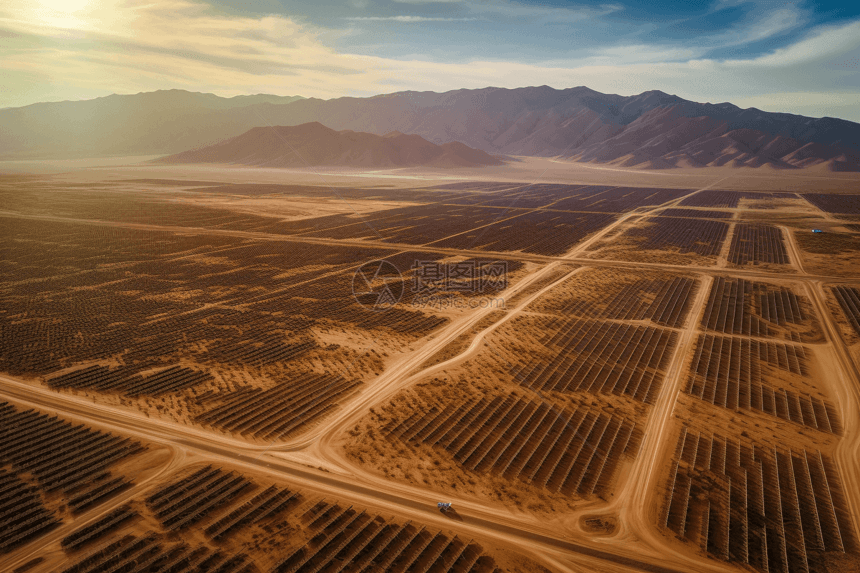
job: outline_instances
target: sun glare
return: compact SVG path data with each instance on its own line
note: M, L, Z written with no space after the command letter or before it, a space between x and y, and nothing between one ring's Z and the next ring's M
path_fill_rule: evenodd
M86 18L93 9L98 7L99 3L93 0L39 0L33 7L33 17L44 25L57 28L74 29L86 28Z

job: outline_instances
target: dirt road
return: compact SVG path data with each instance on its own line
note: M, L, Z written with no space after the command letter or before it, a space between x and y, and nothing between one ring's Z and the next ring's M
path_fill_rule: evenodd
M4 212L0 215L96 225L195 234L211 234L250 239L442 253L485 258L494 257L538 263L538 267L523 276L503 294L508 299L553 276L562 265L579 264L583 266L567 272L527 296L495 322L474 330L495 308L482 308L458 317L392 362L379 376L315 428L293 440L270 445L253 444L191 426L151 419L139 414L0 375L0 396L19 404L36 407L106 429L169 447L174 455L156 474L74 523L74 529L92 521L150 487L156 478L181 467L188 458L221 461L284 479L300 487L379 508L386 508L416 519L542 555L557 568L593 571L713 572L726 570L725 564L707 560L672 544L653 527L651 510L659 500L659 474L673 443L668 439L677 397L685 381L685 366L699 330L699 320L715 276L728 276L770 281L786 278L777 271L725 268L726 242L719 267L707 267L583 258L589 248L618 230L632 217L646 216L677 205L689 195L654 207L638 209L621 216L562 256L452 249L378 241L328 239L217 229L131 224ZM535 300L585 267L607 267L629 271L658 270L700 274L699 288L677 342L664 381L648 415L641 448L620 491L598 511L618 515L620 526L613 536L590 536L543 523L540 519L463 500L456 502L462 521L453 522L434 509L438 494L420 488L386 481L350 464L334 447L335 441L371 409L426 375L473 358L496 329L520 315ZM848 279L808 274L803 268L799 249L789 228L782 228L792 262L799 272L790 279L802 284L814 307L836 360L829 368L834 374L829 382L846 430L835 452L857 533L860 538L860 411L860 376L825 300L824 283L852 282ZM0 567L17 565L36 555L40 549L66 535L73 527L65 526L8 558ZM424 363L462 335L475 334L467 347L456 356L416 373ZM695 192L718 186L720 179Z
M87 526L128 502L143 495L160 484L161 480L181 468L185 463L186 457L184 448L170 447L170 456L167 461L141 480L139 475L134 486L83 514L76 517L73 522L64 524L39 538L39 544L27 544L15 551L0 558L0 570L5 571L12 570L37 557L42 553L42 548L58 542L74 531Z
M285 479L297 486L317 491L322 494L369 505L375 508L388 508L410 517L445 528L460 530L469 535L487 538L501 543L521 545L526 553L539 547L553 554L576 554L578 561L590 563L594 570L600 570L600 562L607 562L634 571L661 573L679 573L679 570L661 565L658 559L641 559L635 551L611 552L597 545L575 543L555 536L553 531L537 523L525 524L514 516L503 519L498 513L483 512L478 508L457 507L462 521L452 522L435 509L437 496L412 488L406 493L403 488L379 487L387 485L384 481L366 483L352 476L341 476L282 460L272 455L223 446L191 434L179 435L154 432L144 421L123 419L114 422L97 404L79 404L57 397L30 393L28 385L12 383L4 376L0 381L0 396L20 405L59 413L65 417L141 439L170 446L176 451L197 454L195 459L223 461L240 468L244 467ZM88 516L88 522L111 510L117 504L111 504L110 508L100 508L99 512ZM37 547L29 547L26 556L34 554L46 544L40 543ZM20 556L15 559L16 563L26 561ZM167 466L172 470L176 469L172 463Z
M710 266L684 265L655 262L584 258L569 254L557 256L531 254L520 251L515 252L448 248L393 242L358 239L332 239L219 229L123 223L91 219L82 219L44 215L30 215L0 210L0 216L61 222L70 222L88 225L175 233L182 234L228 236L246 239L328 245L328 246L373 247L389 250L406 250L414 252L438 253L485 259L494 258L538 263L567 262L592 266L628 269L705 272L749 278L778 279L784 277L783 273L758 269L722 269ZM840 283L857 282L852 279L840 276L806 274L809 279ZM587 246L593 243L598 236L602 238L605 234L601 232L575 247L575 253L581 252L583 245ZM617 224L624 222L631 216L638 216L644 213L635 211L621 218L607 228L615 229ZM670 205L660 205L664 208Z
M855 538L860 539L860 471L860 373L849 352L836 322L827 305L822 282L805 282L805 289L823 326L826 338L837 360L837 364L832 364L830 369L835 375L829 379L831 390L836 394L835 398L843 424L844 433L839 441L834 457L839 468L855 531Z

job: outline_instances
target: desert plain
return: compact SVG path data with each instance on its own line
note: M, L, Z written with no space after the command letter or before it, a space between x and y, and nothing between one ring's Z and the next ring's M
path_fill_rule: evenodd
M0 570L17 572L160 571L445 571L852 572L860 569L860 181L854 173L738 167L639 169L528 157L490 167L362 169L167 165L128 159L0 163L0 274Z

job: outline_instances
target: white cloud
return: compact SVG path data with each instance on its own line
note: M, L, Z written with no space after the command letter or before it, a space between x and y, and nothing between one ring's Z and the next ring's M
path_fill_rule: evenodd
M297 94L316 97L361 96L408 89L442 91L459 88L512 87L547 84L558 88L586 85L599 91L627 94L658 89L698 101L732 101L765 109L817 115L836 115L860 122L858 71L844 63L856 60L860 46L860 21L818 29L802 40L764 56L746 60L703 60L701 49L635 44L593 50L576 59L539 64L503 61L435 62L414 59L403 60L339 53L322 41L330 31L316 29L281 16L245 17L227 16L193 0L73 0L76 4L53 0L39 7L21 1L0 5L0 33L3 37L4 55L0 62L0 107L22 105L34 101L177 88L231 95L251 93Z
M437 22L472 21L476 20L476 18L465 17L461 18L453 17L431 17L404 15L397 15L395 16L379 16L357 17L346 17L345 20L354 21L385 21L407 23Z
M623 10L623 6L615 4L602 4L594 7L582 5L567 7L548 6L531 4L527 5L506 0L489 0L477 2L470 2L466 5L473 14L492 14L515 19L528 20L542 20L557 23L573 23L601 17L616 12Z
M802 25L807 20L804 12L795 6L791 6L754 14L751 18L734 27L729 31L708 36L707 40L714 45L720 47L730 47L750 44L785 33Z
M580 59L581 65L621 65L652 62L688 61L692 59L699 58L705 53L705 49L694 47L684 47L638 44L631 44L600 48L596 48L587 52L591 55Z
M319 40L322 32L280 16L232 17L218 13L205 4L188 0L104 0L67 13L58 8L46 13L45 8L23 3L0 6L0 26L14 36L5 40L0 72L27 73L46 85L66 84L73 90L89 92L99 88L107 92L177 87L193 90L212 90L230 94L266 91L324 97L331 97L351 93L375 93L375 87L386 85L385 78L366 57L338 53ZM3 93L15 95L15 85ZM29 93L29 88L19 86L18 91ZM64 0L55 0L61 8Z
M803 39L787 47L778 49L767 55L748 61L749 65L782 67L813 62L827 61L854 50L860 49L860 20L850 23L833 26L820 27Z

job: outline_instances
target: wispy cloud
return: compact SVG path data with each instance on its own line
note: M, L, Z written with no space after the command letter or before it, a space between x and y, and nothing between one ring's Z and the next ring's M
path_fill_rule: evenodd
M433 22L458 22L473 21L478 18L466 17L433 17L421 16L397 15L395 16L374 16L344 17L345 20L358 22L363 21L388 22L416 23Z
M421 58L391 58L356 54L334 49L324 38L332 32L277 15L233 17L200 2L189 0L105 0L89 3L82 0L56 1L47 13L22 0L0 5L0 35L5 53L0 63L0 108L47 99L63 99L168 88L180 88L230 95L249 93L297 94L316 97L361 96L407 89L440 91L491 86L510 87L547 84L558 88L585 85L600 91L629 94L656 88L700 101L740 101L759 107L817 115L837 115L860 121L856 67L846 65L860 55L860 21L815 29L794 43L754 58L708 59L703 47L650 43L626 43L586 49L574 57L546 59L541 62L482 57L439 62Z
M522 21L531 20L539 20L557 23L574 23L602 17L623 10L623 5L608 3L594 6L582 5L575 5L568 7L528 4L524 4L507 0L491 0L484 2L468 2L466 5L469 11L476 14L491 14L508 18L514 18Z
M580 59L579 64L584 65L623 65L645 63L656 63L686 61L702 57L706 49L699 47L686 47L666 45L631 44L596 48L588 50L588 55Z
M822 26L814 30L802 39L786 47L777 49L766 55L752 60L735 60L736 65L762 65L778 67L794 66L800 64L815 62L833 62L841 56L854 53L855 57L860 53L860 20L844 24L828 26Z
M778 9L768 9L754 12L746 19L740 22L727 31L709 35L706 39L712 46L723 47L730 47L750 44L780 35L800 27L808 21L807 13L796 5L788 5Z

